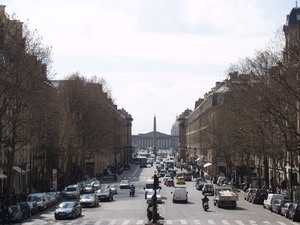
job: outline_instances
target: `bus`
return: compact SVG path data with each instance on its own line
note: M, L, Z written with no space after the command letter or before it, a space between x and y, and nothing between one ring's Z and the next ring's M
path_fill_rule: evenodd
M170 168L174 168L175 163L174 160L169 160L165 162L165 169L168 170Z
M141 157L137 158L140 163L140 168L148 167L147 166L147 158L145 157Z

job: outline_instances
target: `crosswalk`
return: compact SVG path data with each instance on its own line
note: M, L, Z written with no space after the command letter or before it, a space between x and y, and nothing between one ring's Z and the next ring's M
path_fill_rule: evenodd
M295 222L287 220L279 221L267 221L244 220L219 220L209 219L205 220L199 219L178 219L176 220L169 220L159 221L164 225L299 225L300 223ZM102 225L142 225L149 224L148 220L136 219L128 219L120 220L122 219L114 220L78 220L73 220L49 221L44 221L40 220L32 222L27 222L21 223L27 225L47 225Z

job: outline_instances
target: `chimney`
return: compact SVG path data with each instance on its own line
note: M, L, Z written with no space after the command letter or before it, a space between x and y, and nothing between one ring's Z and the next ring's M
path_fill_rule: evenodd
M0 5L0 14L5 14L5 7L7 6L3 5Z

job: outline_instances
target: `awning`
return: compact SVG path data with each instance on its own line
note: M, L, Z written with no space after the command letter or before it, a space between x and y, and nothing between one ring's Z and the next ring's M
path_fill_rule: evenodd
M15 166L12 168L17 172L23 174L25 174L27 172L19 167Z
M1 173L0 174L0 179L6 179L7 177L5 174Z
M207 167L212 165L212 163L206 163L202 166Z

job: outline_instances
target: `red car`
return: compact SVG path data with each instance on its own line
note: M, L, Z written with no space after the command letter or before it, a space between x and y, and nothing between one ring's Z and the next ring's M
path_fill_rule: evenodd
M170 178L167 178L165 181L165 185L168 186L172 186L173 188L174 184L174 180Z

